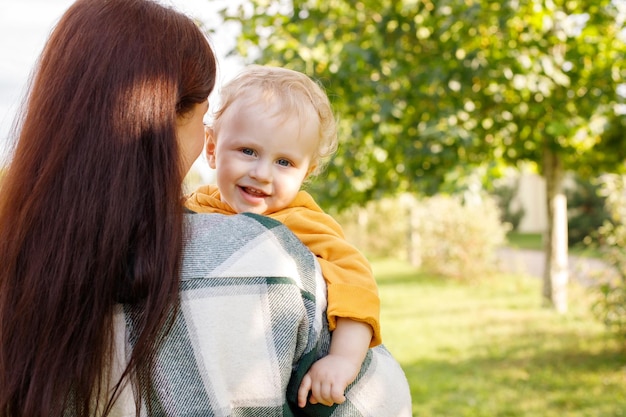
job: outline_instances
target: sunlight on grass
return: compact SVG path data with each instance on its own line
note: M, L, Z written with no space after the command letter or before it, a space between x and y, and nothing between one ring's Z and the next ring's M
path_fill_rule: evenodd
M508 246L519 249L543 250L543 238L541 233L529 233L509 232L507 235Z
M543 237L541 233L529 233L511 232L507 234L507 246L511 248L517 249L536 250L540 251L544 250L543 243ZM568 248L569 254L577 256L599 258L601 255L601 251L596 247L584 244L585 243L579 243Z
M372 262L380 288L382 307L381 318L384 343L404 367L411 386L414 415L422 417L461 416L484 417L502 416L577 417L626 416L626 357L623 345L607 335L602 325L589 314L590 296L582 289L573 285L570 289L570 312L563 316L540 306L541 281L535 278L503 275L469 284L436 278L420 273L407 264L397 261L386 260Z

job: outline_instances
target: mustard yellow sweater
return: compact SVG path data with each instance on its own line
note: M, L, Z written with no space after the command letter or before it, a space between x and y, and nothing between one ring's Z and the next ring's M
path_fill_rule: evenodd
M346 241L342 228L331 216L323 212L307 192L300 191L294 201L285 209L268 215L286 225L318 258L327 287L328 295L328 304L327 313L330 329L335 330L337 317L343 317L369 324L374 331L370 346L375 346L381 343L380 323L379 319L380 303L377 286L369 262L357 249ZM199 188L184 200L186 207L195 212L206 213L235 214L232 208L221 200L219 191L215 185L207 185Z

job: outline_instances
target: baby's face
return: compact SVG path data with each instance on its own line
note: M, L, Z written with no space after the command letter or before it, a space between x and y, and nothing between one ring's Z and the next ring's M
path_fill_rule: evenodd
M301 123L298 117L284 117L267 108L262 103L241 105L235 103L223 114L219 129L207 144L207 154L210 166L216 170L217 182L222 200L228 204L237 212L250 212L260 214L271 214L286 207L293 201L306 177L310 173L319 142L318 124L316 120Z

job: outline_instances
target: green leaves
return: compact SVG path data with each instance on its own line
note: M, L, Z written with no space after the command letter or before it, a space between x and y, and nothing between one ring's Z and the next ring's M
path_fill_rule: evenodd
M500 160L513 165L521 161L540 161L544 143L560 155L567 169L601 170L616 169L623 161L605 154L622 155L624 147L624 115L615 114L616 103L625 101L615 93L619 85L626 82L626 47L619 35L624 23L612 1L540 0L441 0L382 0L331 0L255 1L233 13L224 12L225 16L242 24L236 53L258 63L284 66L304 72L323 83L339 119L340 148L328 169L310 186L324 206L341 207L404 191L427 194L435 193L450 172Z

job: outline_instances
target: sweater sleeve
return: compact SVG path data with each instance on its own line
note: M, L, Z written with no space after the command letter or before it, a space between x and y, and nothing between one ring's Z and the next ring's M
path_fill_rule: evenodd
M322 211L299 207L285 210L282 216L276 218L284 223L318 258L327 287L328 295L328 304L327 313L330 329L335 330L337 317L342 317L366 323L372 327L373 335L370 347L376 346L382 342L379 317L380 305L377 285L370 264L362 253L355 247L346 241L342 228L331 216Z

